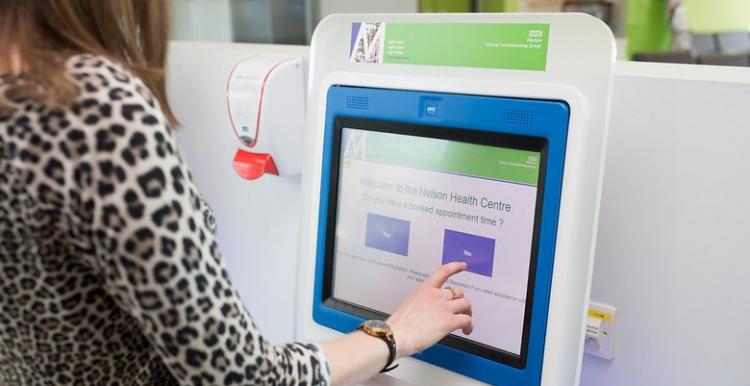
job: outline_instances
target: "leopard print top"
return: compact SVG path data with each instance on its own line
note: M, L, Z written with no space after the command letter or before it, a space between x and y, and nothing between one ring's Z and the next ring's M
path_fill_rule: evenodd
M329 385L330 373L323 351L316 345L298 343L279 345L269 343L254 324L231 283L215 240L215 223L211 212L193 183L174 136L156 100L140 80L118 64L98 56L80 55L69 58L67 68L80 93L76 103L67 109L57 109L15 97L8 88L9 78L0 78L0 96L4 95L6 108L0 110L0 385Z

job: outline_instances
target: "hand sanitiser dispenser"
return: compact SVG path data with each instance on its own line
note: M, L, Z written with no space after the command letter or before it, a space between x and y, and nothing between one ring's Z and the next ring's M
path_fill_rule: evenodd
M254 180L265 174L271 174L284 176L299 174L301 170L301 160L305 114L305 90L304 61L302 57L291 57L263 55L258 55L246 59L238 63L231 72L227 84L227 107L232 127L239 143L239 147L233 159L233 166L238 175L245 179Z
M387 375L389 384L450 385L565 386L578 385L586 325L614 53L613 35L601 21L582 14L488 14L333 15L320 22L312 41L305 162L298 309L298 337L316 341L352 331L362 320L385 318L438 265L457 260L467 262L468 270L453 277L448 285L461 287L473 304L474 332L469 336L456 331L435 346L401 362L401 366Z

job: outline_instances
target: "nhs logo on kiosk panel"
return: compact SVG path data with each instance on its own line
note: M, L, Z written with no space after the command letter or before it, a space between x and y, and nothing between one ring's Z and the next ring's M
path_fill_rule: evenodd
M543 36L543 31L541 30L529 30L529 34L528 37L531 38L542 38Z

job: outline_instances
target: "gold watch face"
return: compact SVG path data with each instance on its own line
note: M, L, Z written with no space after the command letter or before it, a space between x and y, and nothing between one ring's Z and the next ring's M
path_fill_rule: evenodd
M380 320L368 320L363 323L362 326L366 333L377 336L386 336L391 334L391 329L389 325L385 322Z

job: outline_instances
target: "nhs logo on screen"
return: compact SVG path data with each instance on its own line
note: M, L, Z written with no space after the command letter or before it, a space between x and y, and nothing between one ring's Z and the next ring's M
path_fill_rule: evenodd
M530 30L529 33L528 37L531 38L542 38L543 36L543 31L541 30Z
M367 138L366 133L349 129L343 129L342 135L343 143L345 144L343 157L345 158L363 160L365 159L366 141Z

